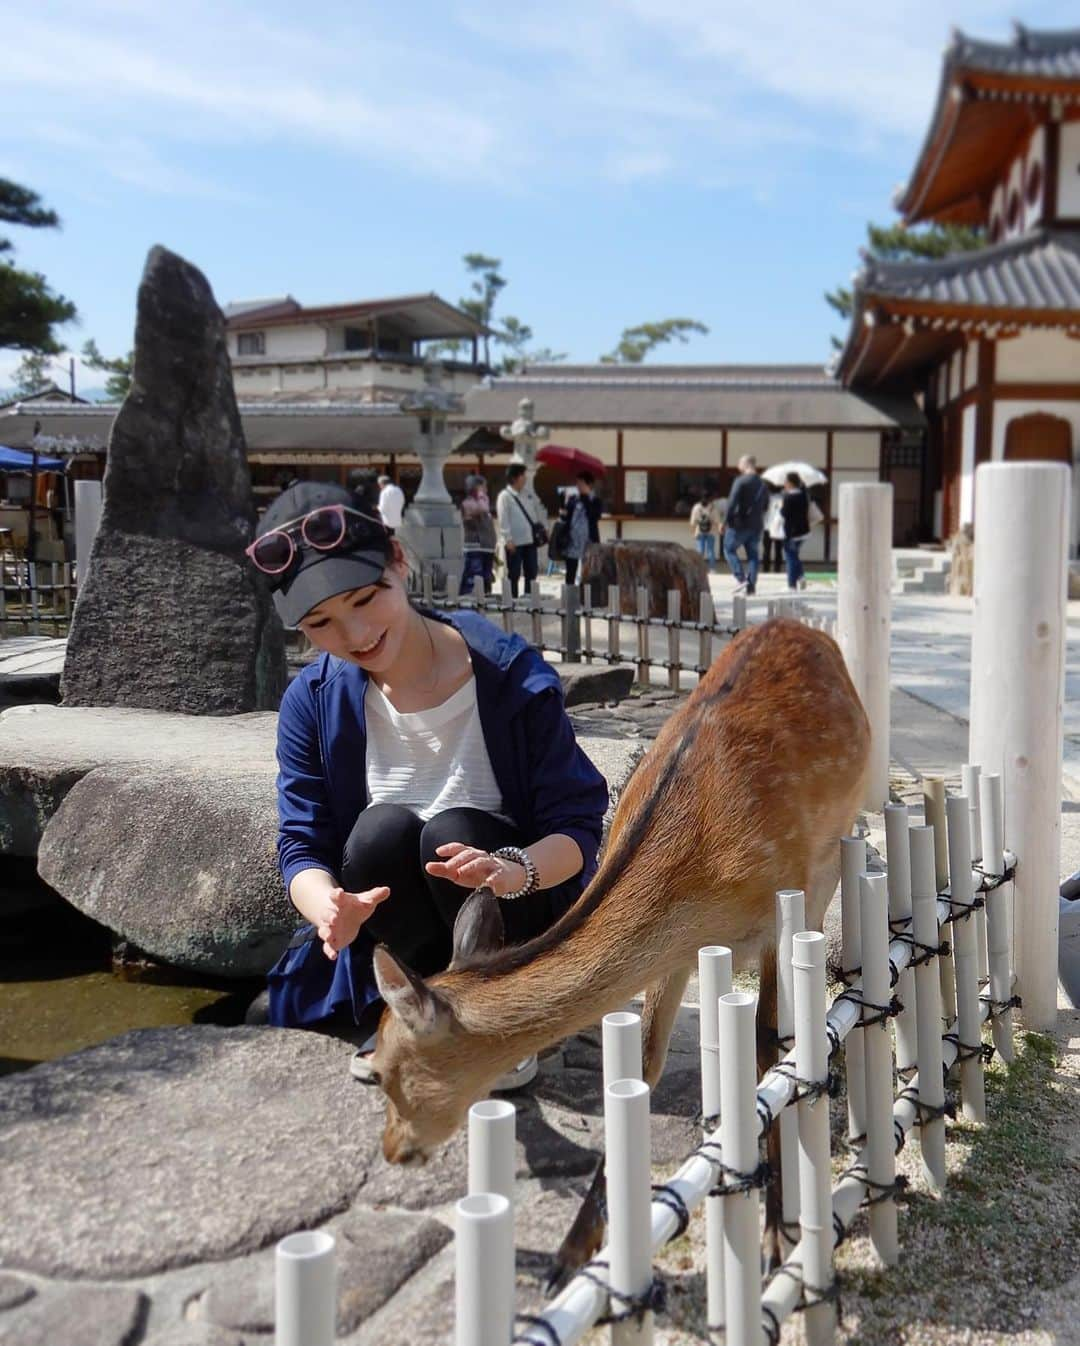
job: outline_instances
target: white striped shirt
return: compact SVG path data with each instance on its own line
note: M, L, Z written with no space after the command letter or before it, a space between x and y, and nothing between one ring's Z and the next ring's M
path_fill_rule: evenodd
M469 806L502 816L503 803L483 737L477 701L475 676L471 674L467 682L439 706L415 712L399 712L371 679L365 694L367 733L366 784L370 803L398 803L426 820L449 808Z

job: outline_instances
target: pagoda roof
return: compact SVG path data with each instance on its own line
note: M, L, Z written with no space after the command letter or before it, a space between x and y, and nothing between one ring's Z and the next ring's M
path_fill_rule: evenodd
M1080 231L1041 229L997 245L932 261L890 263L870 259L855 280L852 323L836 369L844 384L862 387L902 386L973 333L994 337L1029 327L1062 327L1080 332Z
M955 30L945 54L937 99L925 139L908 183L897 194L894 203L908 225L931 219L942 223L977 224L986 222L992 190L1032 129L1050 118L1080 114L1080 28L1060 31L1034 31L1016 23L1012 42L998 43L973 39Z

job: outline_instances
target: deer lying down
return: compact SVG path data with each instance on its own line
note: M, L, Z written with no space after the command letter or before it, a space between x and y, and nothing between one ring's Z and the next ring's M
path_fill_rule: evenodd
M775 620L741 634L717 659L687 701L670 719L629 782L616 811L601 867L574 906L549 931L523 945L498 950L502 927L495 901L482 889L468 901L455 928L455 954L449 970L424 982L382 947L375 952L375 973L386 1005L371 1066L388 1100L382 1149L392 1163L421 1159L453 1134L499 1074L524 1057L588 1027L644 989L644 1078L654 1088L662 1073L673 1022L700 946L725 943L740 963L760 965L759 1065L762 1070L775 1059L774 893L781 888L804 888L808 922L818 930L838 879L838 838L849 832L856 814L869 747L869 724L833 639L790 620ZM563 1270L579 1265L599 1247L603 1230L598 1179L559 1254ZM775 1192L767 1207L775 1232L779 1226Z

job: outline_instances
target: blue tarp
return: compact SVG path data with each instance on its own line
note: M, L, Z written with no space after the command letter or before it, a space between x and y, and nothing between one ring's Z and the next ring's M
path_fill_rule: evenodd
M0 471L32 471L33 457L31 452L0 445ZM65 463L63 459L50 458L38 454L38 471L64 471Z

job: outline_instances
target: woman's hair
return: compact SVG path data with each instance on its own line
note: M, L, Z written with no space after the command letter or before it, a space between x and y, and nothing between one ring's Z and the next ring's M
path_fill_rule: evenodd
M595 482L595 477L593 473L587 470L582 470L576 474L576 479L592 487Z
M800 489L804 486L798 472L791 471L786 474L786 483Z

